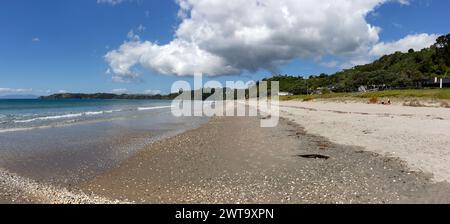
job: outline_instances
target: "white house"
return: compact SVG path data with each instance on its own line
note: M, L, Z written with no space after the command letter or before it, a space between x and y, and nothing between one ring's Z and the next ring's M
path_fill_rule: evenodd
M287 92L280 92L279 91L278 96L291 96L294 94Z

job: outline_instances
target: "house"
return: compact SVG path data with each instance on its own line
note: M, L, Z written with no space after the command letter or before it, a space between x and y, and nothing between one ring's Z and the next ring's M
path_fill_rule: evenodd
M420 87L436 88L440 88L440 84L441 79L439 78L434 78L432 79L422 80L420 84L422 86ZM450 88L450 78L443 78L442 81L442 88Z
M361 86L358 88L358 92L367 92L368 87L366 86Z
M384 84L382 85L363 85L359 87L358 88L358 92L372 92L382 90L387 88L388 87Z
M278 96L291 96L294 94L287 92L280 92L279 91Z

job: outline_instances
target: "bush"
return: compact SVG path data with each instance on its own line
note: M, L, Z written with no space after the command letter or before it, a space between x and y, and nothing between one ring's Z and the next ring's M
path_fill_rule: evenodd
M378 97L372 97L369 99L369 103L372 104L378 104L379 100Z
M307 96L309 97L305 97L303 100L304 102L308 102L313 100L316 99L312 96Z

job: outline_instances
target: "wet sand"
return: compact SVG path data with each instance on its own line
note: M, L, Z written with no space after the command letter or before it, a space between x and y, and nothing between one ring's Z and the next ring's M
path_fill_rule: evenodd
M68 187L82 181L93 177L116 166L121 162L151 143L160 139L176 135L185 131L199 126L203 123L207 122L207 118L174 118L168 110L133 116L131 114L123 118L105 121L103 120L59 127L38 129L0 134L0 168L27 178L55 185L61 185Z
M302 127L292 121L283 119L277 128L260 128L260 118L236 117L214 118L208 123L197 129L154 143L110 171L78 186L85 193L116 200L138 203L450 203L450 185L446 183L435 183L431 180L432 176L419 172L410 171L408 167L399 160L382 156L359 147L334 144L322 137L307 133Z

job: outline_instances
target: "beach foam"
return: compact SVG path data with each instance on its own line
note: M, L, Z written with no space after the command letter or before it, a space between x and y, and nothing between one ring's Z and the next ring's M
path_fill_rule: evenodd
M76 114L67 114L63 115L49 116L39 117L31 119L23 120L15 120L14 123L28 123L41 120L54 120L68 118L73 118L80 117L85 115L85 113L78 113Z

